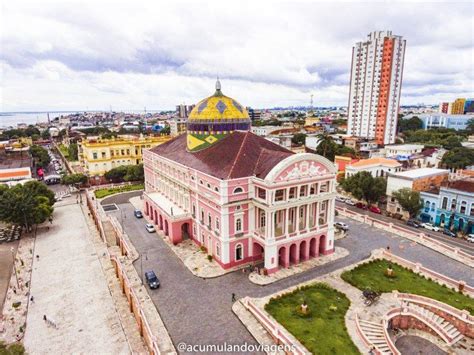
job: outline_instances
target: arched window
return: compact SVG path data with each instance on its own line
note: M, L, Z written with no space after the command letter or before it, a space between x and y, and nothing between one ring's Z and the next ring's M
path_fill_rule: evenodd
M236 187L233 191L234 194L241 193L243 192L243 189L240 187Z
M242 222L241 218L237 218L235 224L235 228L236 232L241 232L242 230Z
M460 209L460 213L462 214L466 214L467 204L467 202L466 201L462 201L461 204Z
M442 209L446 210L447 209L448 199L447 197L443 197L442 205Z
M216 245L216 255L220 257L220 246L217 242Z
M243 259L243 248L242 244L237 244L235 250L235 260L238 261Z
M435 211L436 205L434 201L431 206L431 211Z

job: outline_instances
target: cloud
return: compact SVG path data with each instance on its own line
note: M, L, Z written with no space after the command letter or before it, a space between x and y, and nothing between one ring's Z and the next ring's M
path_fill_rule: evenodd
M347 105L351 51L355 42L364 40L370 31L389 29L407 39L407 46L401 104L452 100L458 96L473 96L473 9L470 3L347 3L242 1L168 2L73 1L64 2L55 1L8 3L2 9L3 30L1 36L2 89L3 97L0 110L104 109L110 106L125 110L146 107L158 109L171 107L182 102L193 103L212 93L215 77L219 74L225 92L246 105L261 107L309 104L310 93L315 95L315 105Z

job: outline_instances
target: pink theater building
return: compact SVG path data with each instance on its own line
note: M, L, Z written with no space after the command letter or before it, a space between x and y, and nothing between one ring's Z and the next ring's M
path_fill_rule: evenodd
M205 248L224 269L244 264L263 262L267 272L272 273L280 268L332 253L334 249L334 223L336 166L322 156L306 153L295 154L288 150L250 132L250 121L246 109L234 100L223 95L218 81L215 94L199 102L190 114L187 125L187 133L144 153L145 181L145 214L175 245L188 238Z

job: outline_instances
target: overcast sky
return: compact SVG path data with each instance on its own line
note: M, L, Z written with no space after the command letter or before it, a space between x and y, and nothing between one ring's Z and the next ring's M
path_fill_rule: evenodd
M1 111L68 110L108 110L110 106L115 110L169 109L180 103L192 104L213 93L216 75L221 78L223 92L247 106L262 107L308 105L312 93L316 106L347 105L352 46L355 42L364 40L369 32L376 30L391 30L407 40L401 104L432 103L474 96L474 16L473 2L424 3L364 2L348 3L240 1L195 1L186 3L173 1L100 1L24 1L2 1L0 24L1 34Z

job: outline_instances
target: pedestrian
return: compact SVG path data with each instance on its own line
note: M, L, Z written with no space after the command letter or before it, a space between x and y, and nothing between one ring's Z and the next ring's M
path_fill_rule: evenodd
M16 288L14 286L13 289L14 294L17 294Z
M32 295L30 298L31 303L34 303L34 298Z
M232 293L232 302L236 302L236 297L235 293Z
M47 319L46 315L43 315L43 320L46 321L47 321Z
M39 255L36 255L36 258L38 262L39 260Z

